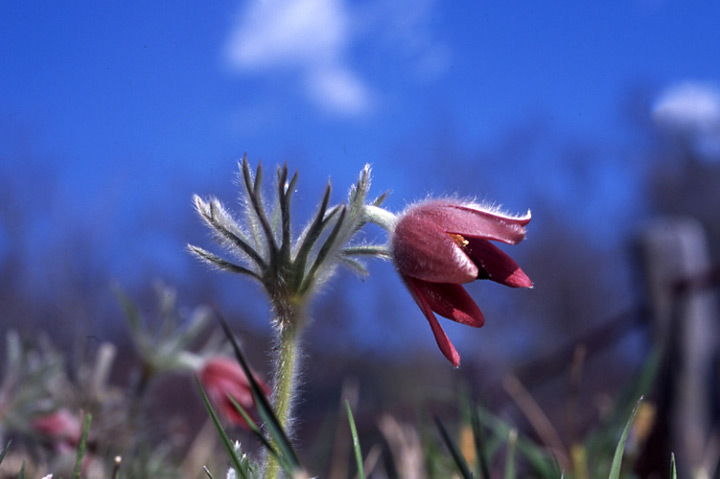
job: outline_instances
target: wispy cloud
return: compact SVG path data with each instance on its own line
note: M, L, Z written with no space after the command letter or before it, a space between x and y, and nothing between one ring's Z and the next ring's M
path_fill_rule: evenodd
M699 130L714 129L720 124L720 91L713 85L695 82L683 82L668 89L658 98L653 107L653 116L658 122L670 124L675 127L691 129L695 131Z
M652 115L655 121L661 126L689 141L700 155L707 158L720 159L720 90L714 85L706 83L688 81L672 86L663 92L653 106Z
M326 111L336 114L352 116L364 113L370 108L372 94L369 87L349 66L346 58L351 28L347 9L341 0L251 0L241 14L227 44L226 57L230 66L238 71L267 71L281 69L291 69L300 76L300 83L309 99Z
M381 86L376 84L371 86L370 81L378 82L396 74L407 75L411 81L431 81L444 74L449 64L449 49L435 39L432 25L438 0L370 0L349 6L346 0L249 0L242 8L226 45L225 58L230 68L238 72L253 72L260 74L291 72L304 96L322 111L335 116L355 117L372 111L380 96L377 92ZM362 48L371 55L371 64L384 66L382 72L366 68L361 75L350 59L350 51L356 52ZM384 98L388 92L381 92Z

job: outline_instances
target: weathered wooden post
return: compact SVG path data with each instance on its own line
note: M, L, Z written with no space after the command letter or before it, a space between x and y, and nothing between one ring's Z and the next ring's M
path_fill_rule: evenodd
M641 236L641 248L654 322L653 327L654 339L663 349L665 356L664 369L661 374L663 382L661 392L669 397L661 397L662 406L658 413L667 417L659 417L657 423L667 425L667 430L658 432L667 435L667 444L676 455L679 477L707 477L709 464L703 464L711 439L712 414L717 411L714 392L716 378L712 376L718 348L718 307L714 290L704 287L694 287L696 278L706 275L711 268L706 236L699 222L685 217L659 219L648 225Z

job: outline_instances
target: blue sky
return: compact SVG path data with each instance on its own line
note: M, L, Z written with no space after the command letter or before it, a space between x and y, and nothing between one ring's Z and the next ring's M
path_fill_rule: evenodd
M40 202L38 219L31 222L35 240L25 247L30 282L43 278L34 250L51 235L89 234L96 260L110 265L113 275L131 282L154 266L171 276L196 268L181 249L188 238L167 238L161 231L193 220L189 194L229 193L236 160L246 151L252 161L285 162L301 171L309 203L329 176L342 192L366 162L374 165L377 191L393 190L389 205L398 210L404 202L453 188L451 181L437 177L445 164L466 173L457 186L461 194L490 198L519 211L533 207L528 191L551 191L548 197L577 214L603 198L613 217L632 201L635 169L623 155L631 136L618 110L633 84L660 89L685 81L720 82L720 3L712 1L685 2L662 0L594 2L553 2L412 0L352 2L341 0L253 0L244 2L3 2L0 11L0 152L3 156L0 172ZM589 157L593 180L590 193L567 181L566 165L557 161L558 137L593 142L601 151ZM534 143L504 158L501 145L518 126L527 129ZM32 191L39 177L51 179L52 191ZM499 157L485 163L477 161L476 151L488 151ZM0 240L15 233L3 230Z
M528 115L545 114L564 129L612 137L618 98L631 81L653 81L660 86L685 79L712 80L717 79L720 7L715 1L686 3L664 1L608 2L590 5L569 1L529 7L525 2L441 2L432 0L352 3L336 0L267 0L254 2L214 2L210 8L198 3L132 2L49 4L42 2L8 2L2 6L2 107L5 111L6 133L16 120L36 126L48 144L81 161L94 162L131 155L144 156L152 163L190 165L243 151L270 159L283 158L294 148L304 148L310 156L330 162L344 155L357 163L387 161L387 147L399 138L410 137L441 114L453 119L460 143L484 143Z

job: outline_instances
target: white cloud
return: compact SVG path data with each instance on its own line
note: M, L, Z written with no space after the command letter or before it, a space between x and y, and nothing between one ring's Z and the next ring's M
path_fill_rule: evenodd
M372 0L348 5L348 0L246 0L225 46L224 57L230 69L240 73L273 74L280 72L290 72L307 99L323 111L331 115L353 117L371 111L379 96L367 82L369 75L376 82L395 80L398 73L407 75L407 80L432 81L443 75L448 69L450 61L450 50L435 38L437 0ZM365 78L356 71L349 58L350 49L362 48L364 54L370 53Z
M347 39L347 19L342 6L337 0L251 0L231 36L227 50L228 59L231 65L240 69L261 69L289 65L302 66L307 63L323 63L339 61Z
M307 77L307 86L310 96L320 105L332 113L360 113L368 110L371 103L367 89L363 83L350 71L337 67L315 70Z
M653 105L652 114L654 120L660 125L690 144L702 158L715 160L720 159L720 91L714 85L696 82L685 82L676 85L666 90Z
M229 66L239 71L262 71L289 68L298 73L306 94L310 99L325 110L336 114L355 115L365 112L369 108L371 94L368 87L347 64L346 51L350 38L349 16L346 7L341 0L250 0L231 34L226 50L226 56Z
M693 82L686 82L674 86L666 90L654 104L652 113L655 120L662 125L678 130L695 132L716 129L720 124L720 91L712 85Z

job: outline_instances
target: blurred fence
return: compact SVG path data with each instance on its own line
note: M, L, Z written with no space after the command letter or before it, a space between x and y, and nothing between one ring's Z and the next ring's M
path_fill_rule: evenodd
M568 341L565 345L541 358L536 358L514 372L520 383L529 389L539 386L567 372L568 365L577 363L577 352L589 359L617 343L639 327L649 329L650 339L662 357L651 399L657 406L653 431L646 445L646 461L639 460L640 477L647 477L656 471L664 477L667 471L658 469L665 461L659 459L674 453L677 460L679 477L718 477L720 456L720 319L717 289L720 284L720 265L712 265L707 236L700 223L688 217L659 218L646 226L640 234L637 248L646 294L645 304L611 318Z
M720 453L718 418L720 410L720 383L718 373L719 318L716 292L713 287L718 285L719 271L711 263L707 237L700 223L690 218L666 218L657 220L646 228L641 239L641 245L652 314L654 339L664 353L664 360L657 386L659 414L656 426L657 434L676 455L680 474L686 477L709 477L716 468Z

